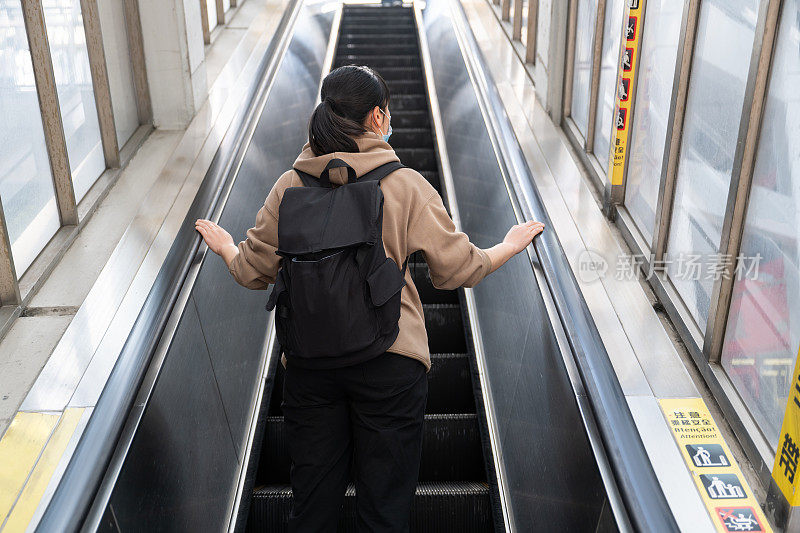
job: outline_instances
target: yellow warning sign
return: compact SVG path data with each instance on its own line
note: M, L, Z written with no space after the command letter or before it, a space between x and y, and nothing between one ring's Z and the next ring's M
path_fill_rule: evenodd
M614 115L614 126L612 130L612 149L610 154L609 173L612 185L622 185L627 153L628 135L632 109L632 92L635 87L636 74L645 0L628 0L628 12L625 18L625 26L621 42L616 100Z
M705 404L701 398L684 398L680 399L663 399L659 401L676 442L691 473L693 479L717 530L724 533L738 531L772 532L771 528Z
M800 351L795 367L779 438L778 446L772 473L773 478L788 502L792 506L800 505L800 491L798 487L800 483L800 475L797 475L798 460L800 460Z

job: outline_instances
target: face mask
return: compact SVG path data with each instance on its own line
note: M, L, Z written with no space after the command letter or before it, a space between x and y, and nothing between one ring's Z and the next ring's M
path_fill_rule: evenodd
M390 123L387 133L382 135L383 140L388 143L388 141L392 133L392 129L391 122ZM387 119L391 120L391 117L384 112L379 107L379 111L387 117Z

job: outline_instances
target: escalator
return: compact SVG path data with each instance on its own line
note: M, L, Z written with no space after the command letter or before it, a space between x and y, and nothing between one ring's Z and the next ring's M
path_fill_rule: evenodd
M441 194L457 226L483 249L500 241L510 226L534 217L552 228L519 143L513 133L458 0L428 0L413 7L341 6L326 0L290 0L267 50L249 65L255 73L173 243L39 524L36 531L284 531L291 506L288 456L280 407L283 371L263 293L235 286L223 261L203 247L193 225L196 218L212 218L237 237L245 234L273 183L291 164L307 137L306 119L318 101L320 80L330 68L348 64L371 65L386 79L391 91L392 145L403 164L420 172ZM422 300L432 361L419 477L410 526L415 531L678 531L602 341L557 235L547 230L529 247L471 290L441 291L432 287L424 257L414 254L407 265ZM339 531L356 530L355 495L352 483L347 490Z
M411 517L412 531L454 531L467 532L490 531L493 527L492 508L485 466L481 436L470 370L470 358L458 292L437 290L431 283L424 257L417 253L409 259L408 268L422 299L432 364L429 374L429 392L423 429L423 447L419 479ZM371 66L385 78L391 93L390 108L393 130L390 142L403 164L419 171L441 193L439 176L413 14L411 8L381 8L346 6L343 10L338 44L333 67L351 64ZM280 410L283 368L278 365L265 426L265 432L248 522L248 531L284 531L291 508L291 490L289 486L289 458L285 445L283 421ZM348 486L339 531L356 531L355 491L352 483Z

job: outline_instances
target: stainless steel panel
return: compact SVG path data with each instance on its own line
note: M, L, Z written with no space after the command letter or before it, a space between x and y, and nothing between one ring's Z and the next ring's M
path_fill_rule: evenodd
M211 358L205 345L198 315L190 299L174 339L173 348L162 370L158 384L151 398L111 499L117 523L122 531L221 531L226 524L226 516L219 511L227 506L230 491L236 479L237 465L236 453L228 427L222 401L216 386Z
M330 30L331 14L319 19L317 24L308 21L290 45L261 116L219 221L220 225L236 236L244 237L245 231L255 223L255 216L278 177L289 168L307 139L306 118L314 107ZM203 331L238 452L241 457L241 446L247 429L246 425L257 369L267 332L266 292L248 290L234 283L222 259L207 253L192 291L193 298L197 305Z
M576 400L528 256L518 255L472 290L485 360L485 370L491 389L511 508L515 523L528 529L578 530L598 524L605 496L602 482L583 428ZM427 2L423 16L448 159L452 171L454 191L462 228L478 246L488 247L501 240L509 227L516 223L514 211L477 99L449 21L447 1Z
M235 508L235 495L241 494L240 475L246 457L257 392L263 377L262 371L269 329L268 314L264 308L266 291L249 291L235 284L223 262L212 253L197 255L197 264L190 268L185 287L190 297L178 299L175 312L184 309L173 335L169 330L164 334L169 345L159 372L150 373L155 382L152 394L141 402L144 411L108 504L121 530L130 528L136 515L148 514L147 524L173 530L226 529L231 521L229 510ZM297 118L309 115L315 104L334 14L309 1L310 7L302 7L294 27L302 30L294 33L271 83L268 96L256 119L252 137L245 138L241 163L234 166L235 177L220 214L219 223L237 237L253 225L256 214L277 178L290 167L307 137L305 121ZM171 428L157 441L150 442L152 429L165 423ZM152 465L156 457L157 476L138 474ZM196 415L210 409L211 421L197 420ZM192 438L185 438L183 423L191 424ZM195 456L189 469L182 458ZM186 402L196 407L171 407ZM200 516L196 520L188 509Z

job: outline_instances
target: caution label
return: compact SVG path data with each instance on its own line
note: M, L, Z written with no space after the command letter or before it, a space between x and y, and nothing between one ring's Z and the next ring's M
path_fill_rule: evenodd
M608 174L612 185L622 185L627 154L629 125L633 100L630 97L630 92L635 85L636 65L638 58L644 0L628 0L626 24L621 46L617 88L616 93L614 117L616 126L613 128L609 169Z
M772 472L772 476L788 502L792 506L800 505L800 491L798 487L800 483L800 475L797 475L798 463L800 459L800 351L795 366L779 439L775 460Z
M661 399L659 403L694 481L715 526L719 532L742 531L773 532L761 509L703 400L699 398L682 399Z

